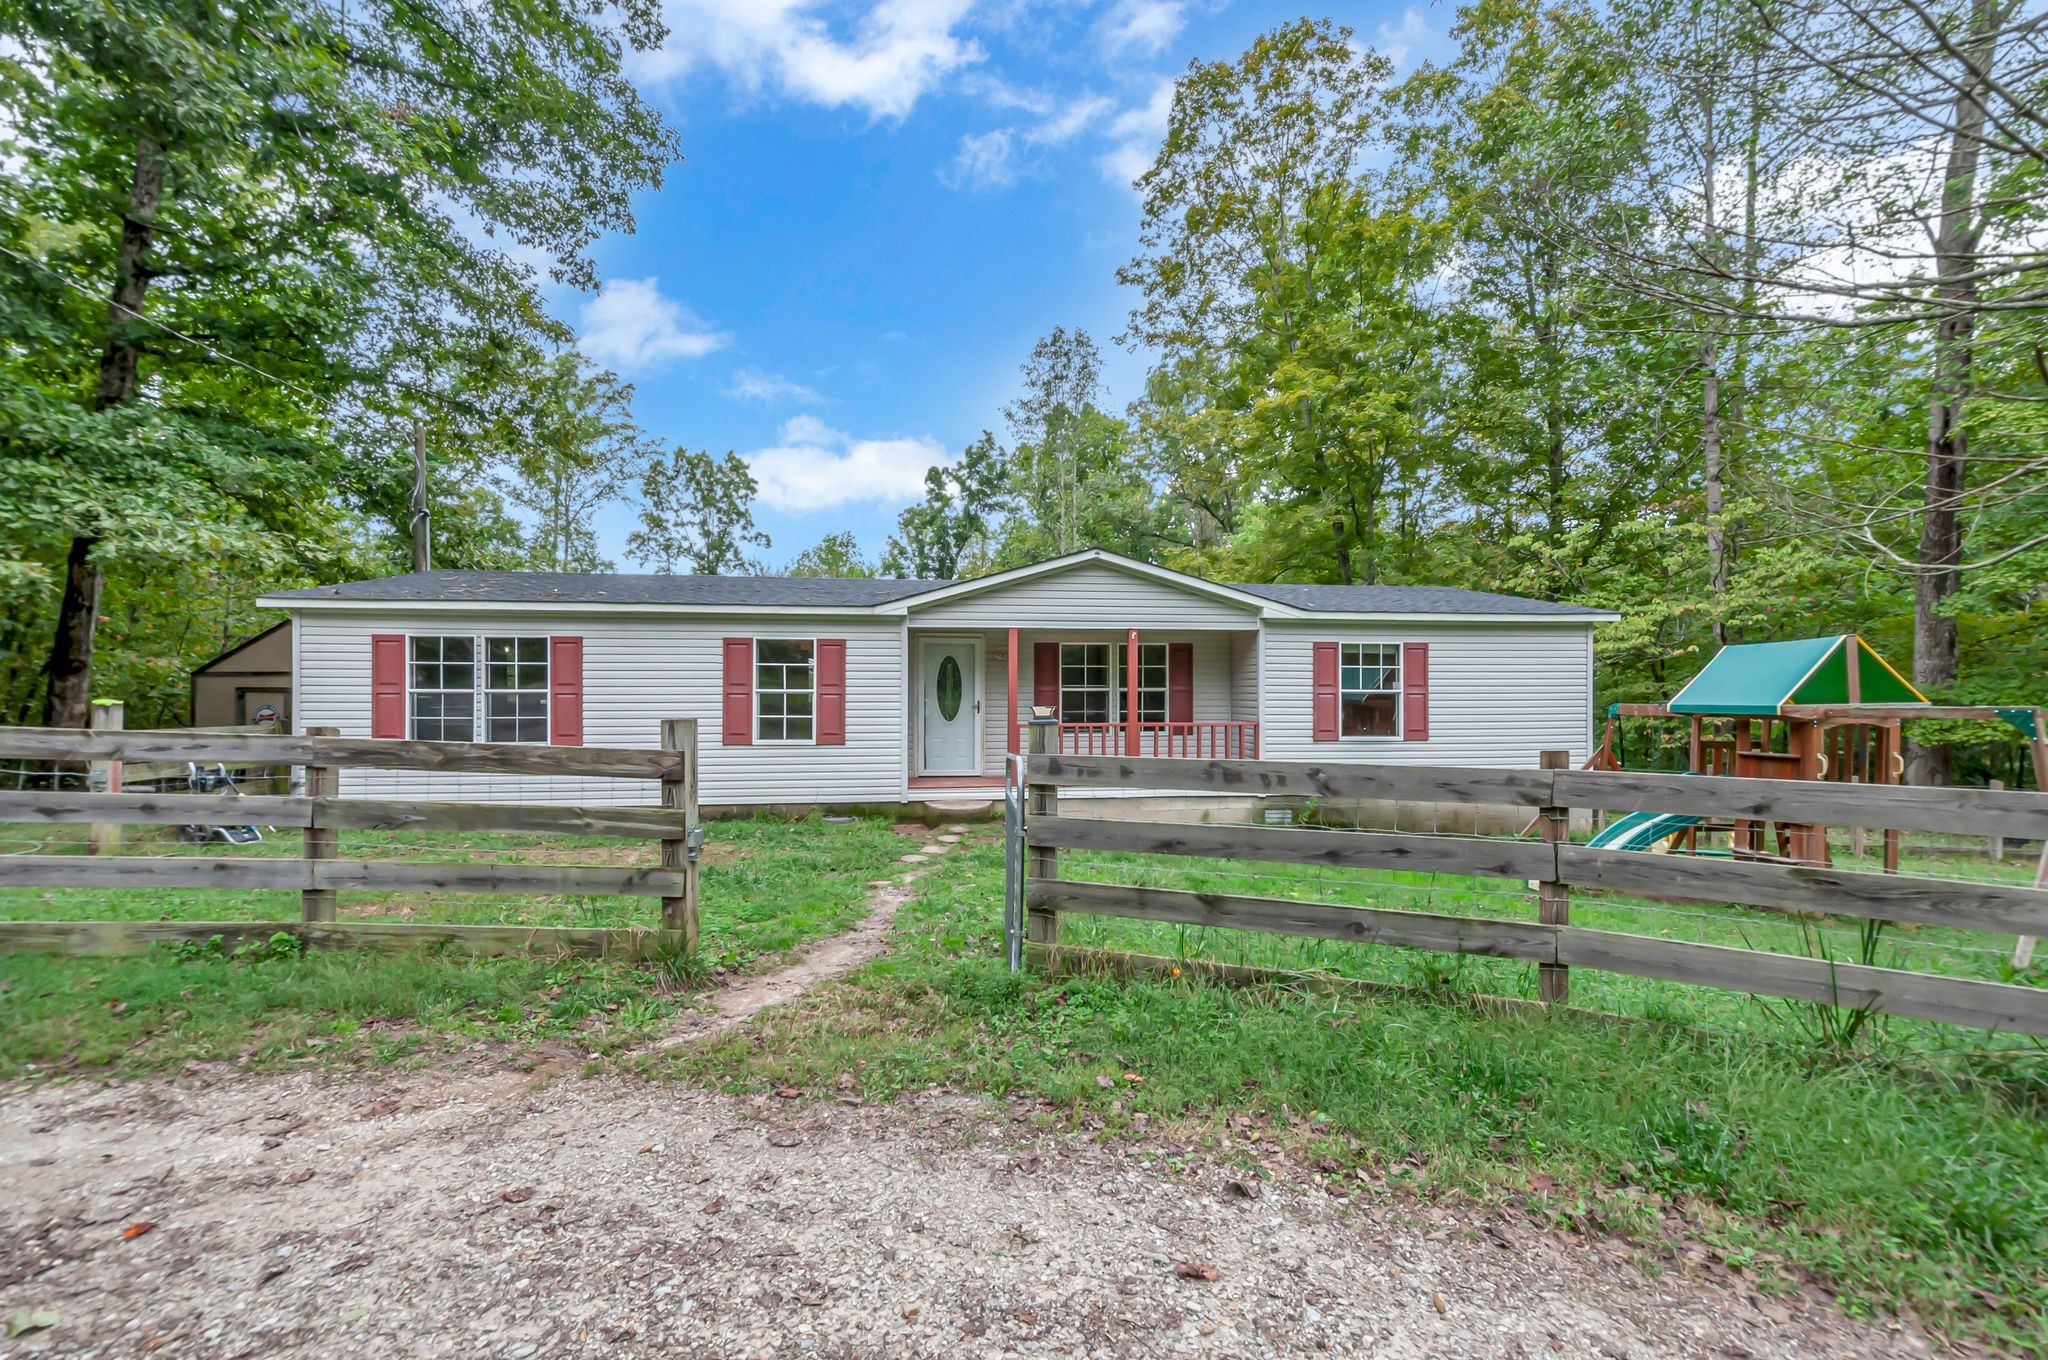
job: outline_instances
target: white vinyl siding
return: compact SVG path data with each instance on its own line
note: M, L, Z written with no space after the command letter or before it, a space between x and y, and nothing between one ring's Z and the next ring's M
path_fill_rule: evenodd
M1255 611L1100 563L1086 563L1067 570L996 587L971 595L909 610L912 628L1102 629L1242 629L1256 627Z
M1228 716L1234 721L1257 721L1259 714L1260 671L1261 650L1259 634L1254 632L1234 633L1230 639L1229 666L1231 706Z
M584 742L589 746L659 747L661 719L682 716L698 720L702 804L895 802L903 795L905 727L903 632L899 618L779 617L773 619L640 617L536 611L519 615L517 633L582 637ZM847 738L844 746L774 743L727 747L721 743L723 638L740 636L761 638L828 637L847 640ZM370 638L374 633L504 636L511 632L505 614L394 615L311 611L296 614L296 727L333 726L349 737L370 735ZM342 775L343 795L461 800L649 804L659 801L652 781L350 770Z
M1369 625L1268 620L1266 625L1262 713L1262 757L1273 760L1326 761L1336 759L1526 768L1537 766L1542 749L1567 749L1575 766L1590 755L1592 679L1588 663L1590 625L1451 624L1429 618L1410 623ZM1416 742L1382 739L1352 744L1313 741L1312 647L1318 642L1429 643L1429 740Z

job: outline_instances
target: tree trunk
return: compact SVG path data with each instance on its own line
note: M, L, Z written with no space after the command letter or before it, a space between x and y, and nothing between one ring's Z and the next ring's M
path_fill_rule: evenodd
M100 570L89 560L96 539L75 536L70 547L64 586L51 653L44 667L47 683L42 722L47 727L88 727L90 714L92 652L103 580Z
M1959 642L1956 621L1940 612L1942 604L1959 589L1963 539L1960 503L1966 487L1967 439L1965 413L1973 360L1973 313L1979 291L1974 279L1982 225L1975 212L1975 189L1985 117L1984 105L1999 17L1991 0L1973 0L1967 65L1959 78L1935 249L1938 298L1952 306L1938 324L1934 344L1921 529L1915 580L1913 679L1921 689L1942 690L1957 678ZM1913 784L1947 784L1951 778L1948 748L1915 744L1910 748L1908 779Z
M1700 345L1703 482L1709 583L1712 613L1712 634L1717 645L1726 643L1725 613L1727 586L1723 516L1724 490L1723 429L1720 384L1720 323L1709 317ZM1710 92L1702 94L1702 175L1705 240L1709 259L1717 266L1721 263L1722 246L1717 197L1718 159L1714 95Z
M108 332L101 359L95 409L104 412L133 401L140 390L139 368L142 347L137 338L141 311L152 274L146 262L163 187L161 146L145 136L137 141L135 167L117 251L114 289L109 301ZM51 650L43 668L48 681L43 721L46 726L83 728L89 725L93 655L103 575L91 555L98 541L95 535L77 534L69 547L65 582Z
M1565 417L1562 384L1562 353L1556 314L1561 286L1559 262L1554 247L1543 250L1542 280L1543 292L1537 338L1544 365L1544 408L1545 540L1550 559L1546 566L1543 595L1555 599L1559 593L1558 564L1561 558L1565 526L1565 494L1567 475Z

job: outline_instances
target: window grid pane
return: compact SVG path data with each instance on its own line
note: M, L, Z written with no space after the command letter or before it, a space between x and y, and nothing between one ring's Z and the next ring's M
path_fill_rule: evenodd
M485 702L485 739L494 742L545 744L549 737L549 681L546 637L498 637L484 639L483 683Z
M808 640L756 639L756 739L765 742L807 742L813 740L814 644Z
M473 741L475 737L473 643L469 637L423 636L410 639L408 680L409 686L408 712L413 739L437 741Z
M1400 651L1399 644L1370 643L1343 643L1340 649L1340 735L1347 736L1390 737L1399 735Z

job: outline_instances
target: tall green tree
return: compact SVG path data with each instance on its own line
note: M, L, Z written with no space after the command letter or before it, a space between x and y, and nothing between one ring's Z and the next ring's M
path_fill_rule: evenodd
M0 193L0 517L12 579L55 594L43 721L84 725L107 566L127 558L267 553L278 566L346 555L347 495L395 480L362 475L359 462L401 463L411 419L473 428L490 422L491 376L529 374L561 328L546 318L531 275L494 240L539 253L565 282L594 282L584 248L602 231L630 228L630 195L657 182L676 144L622 73L625 48L660 41L658 6L635 0L601 14L559 0L327 4L268 0L227 8L186 0L23 0L0 11L0 32L19 52L0 60L0 119L17 166Z
M850 532L841 532L828 535L793 559L785 571L787 576L847 579L873 577L877 572L860 551L856 537Z
M618 497L650 454L631 413L632 389L571 351L555 356L544 382L531 389L533 407L520 422L522 437L514 452L505 490L510 500L534 517L527 539L530 565L563 572L610 571L614 565L599 553L594 524L595 512Z
M1087 332L1056 327L1038 341L1020 370L1022 390L1003 410L1014 440L1007 458L1010 484L996 557L1009 566L1098 546L1145 560L1157 554L1152 490L1132 456L1129 424L1101 409L1104 397L1099 350Z
M928 467L925 476L925 497L899 513L897 528L887 543L880 565L881 574L898 578L945 580L972 574L989 556L991 530L1001 509L1010 477L1005 454L990 431L984 430L956 462Z
M652 456L641 473L639 526L627 537L627 556L659 573L760 574L761 562L749 555L749 548L770 548L770 537L756 527L751 509L758 487L747 463L730 450L722 459L677 447L668 454Z

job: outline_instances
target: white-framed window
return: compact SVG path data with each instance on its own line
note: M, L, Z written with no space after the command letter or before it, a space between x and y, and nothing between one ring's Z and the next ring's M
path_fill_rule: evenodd
M485 663L483 669L486 741L545 744L548 740L549 666L549 643L546 637L493 637L482 639Z
M1169 664L1167 643L1141 643L1138 650L1138 692L1139 720L1144 723L1164 723L1168 714L1168 680ZM1119 675L1117 692L1119 717L1128 717L1128 688Z
M549 645L546 637L450 635L415 635L408 639L408 714L411 736L417 740L470 741L545 744L549 741Z
M416 740L475 741L475 693L476 689L475 638L468 636L416 636L409 638L408 709L411 737Z
M1115 648L1109 643L1061 643L1059 720L1070 723L1108 723L1119 706L1114 701L1116 675Z
M1401 646L1397 643L1342 643L1340 649L1339 695L1340 735L1346 737L1393 737L1399 735L1401 684Z
M1065 722L1092 723L1127 722L1129 691L1125 679L1126 646L1108 643L1062 643L1061 648L1060 719ZM1139 721L1147 723L1164 723L1168 716L1169 650L1167 643L1139 643L1138 688Z
M755 735L758 742L808 743L815 740L816 645L814 639L760 639L755 640Z

